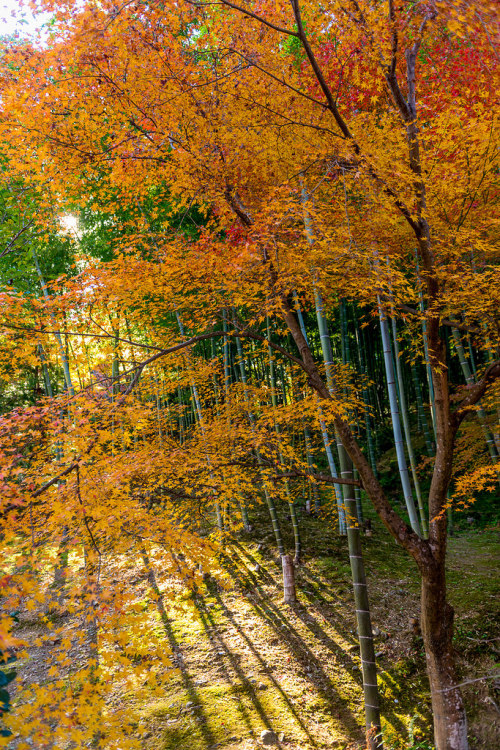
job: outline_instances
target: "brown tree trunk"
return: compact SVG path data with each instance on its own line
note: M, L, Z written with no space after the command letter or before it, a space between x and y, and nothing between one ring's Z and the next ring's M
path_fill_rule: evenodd
M291 555L281 555L283 575L284 597L284 603L296 603L295 577L295 569L293 560Z
M421 625L425 649L428 675L430 683L434 728L434 742L437 750L467 750L467 723L465 711L455 672L452 642L454 610L446 600L445 571L443 563L429 569L422 577L421 600Z

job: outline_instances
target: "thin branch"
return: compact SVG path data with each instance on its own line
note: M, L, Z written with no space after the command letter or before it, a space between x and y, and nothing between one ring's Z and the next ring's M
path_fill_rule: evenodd
M27 332L46 335L63 335L89 337L96 338L117 340L124 343L141 348L163 351L163 348L151 345L135 342L125 338L116 337L112 334L105 334L107 335L80 332L66 331L58 331L25 327L0 322L0 327L9 329L25 331Z
M249 63L253 67L259 70L272 79L304 98L320 106L325 109L328 109L328 105L325 103L301 91L285 81L276 76L271 72L255 63L251 58L247 57L234 48L230 48L232 52L233 52ZM329 130L335 137L341 137L338 135Z
M37 490L33 492L32 497L35 498L39 496L61 479L69 474L73 471L78 468L79 464L78 460L77 460L50 480ZM94 442L91 447L95 444L95 440Z
M12 252L12 248L15 243L19 237L33 225L35 219L31 219L31 221L17 232L17 234L13 237L0 254L0 259L6 255L10 252Z
M399 311L403 313L407 313L413 316L419 317L421 319L425 319L425 317L420 310L418 310L406 304L395 302L389 295L383 294L379 294L381 301L388 302L393 306L395 311ZM444 326L454 328L468 333L477 334L481 332L479 328L465 324L453 319L445 318L440 318L439 323Z
M363 487L362 483L358 481L339 478L335 478L323 473L319 473L301 472L297 470L293 470L285 473L274 475L273 480L289 478L304 478L308 479L312 478L321 483L335 484L348 485L362 488Z
M327 103L327 108L331 111L338 126L345 138L350 140L359 154L359 148L352 135L347 124L341 115L336 104L332 93L325 79L313 52L304 29L298 0L291 0L293 10L298 30L298 36L303 46L311 66L318 82L325 96Z
M463 681L463 682L453 685L450 687L436 691L442 693L451 691L463 686L485 680L492 679L497 679L500 677L500 673L495 673L497 674L486 675L482 677Z
M489 365L482 378L477 384L467 387L468 393L453 413L456 429L468 413L481 399L484 395L488 386L498 378L500 378L500 359Z
M204 2L202 3L191 0L186 0L187 3L199 8L215 5L223 5L236 10L247 16L255 19L278 32L297 38L299 38L299 34L296 32L276 25L251 11L244 8L233 3L229 2L229 0L221 0L218 2Z

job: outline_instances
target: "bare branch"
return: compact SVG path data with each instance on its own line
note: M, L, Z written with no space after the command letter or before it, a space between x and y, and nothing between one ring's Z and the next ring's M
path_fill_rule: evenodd
M42 494L61 479L69 474L73 471L78 468L80 462L76 461L69 466L54 477L49 481L43 485L37 490L33 492L33 498L39 497ZM92 445L92 446L96 443L93 443Z
M259 70L269 77L292 91L302 97L324 108L328 108L327 104L307 94L292 86L269 71L256 63L250 58L244 55L234 48L230 48L232 52L233 52L249 63L249 65ZM338 134L332 133L335 137L340 137ZM333 131L327 131L331 133Z
M275 480L289 478L304 478L309 479L311 478L322 483L348 485L354 486L362 488L362 484L358 481L332 477L327 474L321 473L301 472L297 470L293 470L288 472L274 475L273 479Z
M34 222L33 218L29 223L20 229L14 237L13 237L0 254L0 258L4 257L4 256L13 251L13 246L20 236L32 226Z
M0 322L0 327L16 330L45 335L61 335L78 336L105 339L111 339L134 346L141 348L163 351L163 348L152 345L145 344L118 337L113 334L100 334L66 331L58 331L18 326L11 324Z
M227 0L221 0L218 2L196 2L192 0L186 0L187 3L199 8L215 5L223 5L236 10L247 16L252 18L273 29L283 34L299 38L299 34L296 32L276 25L271 22L247 9L230 2Z
M500 359L489 365L480 381L474 385L467 387L468 392L466 397L462 400L453 414L455 423L456 430L469 411L471 411L484 395L489 385L494 382L497 378L500 378Z
M437 691L439 692L448 692L460 687L470 684L485 680L493 679L495 680L500 677L500 673L495 673L497 674L486 675L482 677L466 680L460 683L455 684L450 687Z

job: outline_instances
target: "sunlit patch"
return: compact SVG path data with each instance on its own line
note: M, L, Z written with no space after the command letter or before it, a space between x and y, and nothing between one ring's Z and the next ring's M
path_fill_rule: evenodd
M77 238L79 237L79 223L78 219L75 215L69 214L64 214L59 218L59 222L61 230L61 233Z

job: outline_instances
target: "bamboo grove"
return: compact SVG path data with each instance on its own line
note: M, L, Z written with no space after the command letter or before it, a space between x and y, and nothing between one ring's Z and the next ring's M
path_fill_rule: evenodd
M146 627L122 583L140 564L152 575L174 576L195 593L207 571L223 577L220 562L231 539L252 532L252 517L265 509L284 571L286 599L294 601L293 573L301 558L301 518L312 513L347 537L361 657L368 746L383 747L375 660L361 539L374 513L414 561L422 580L421 619L434 716L434 741L438 750L467 748L467 722L454 668L452 611L446 592L446 541L457 513L498 487L499 425L498 124L495 110L498 26L493 3L449 1L422 3L328 0L320 6L303 2L193 2L68 3L41 3L55 16L43 44L5 42L2 60L2 406L2 549L2 649L14 648L11 615L27 597L33 606L67 607L80 614L93 654L79 678L85 689L73 692L57 678L4 718L11 731L45 732L49 707L58 713L60 740L103 747L142 747L128 716L102 710L114 678L160 690L152 671L134 661L135 653L166 661L164 646ZM381 471L380 456L393 448L391 477ZM69 658L70 641L61 645L61 664ZM72 232L60 226L78 216ZM133 633L134 654L123 647Z

